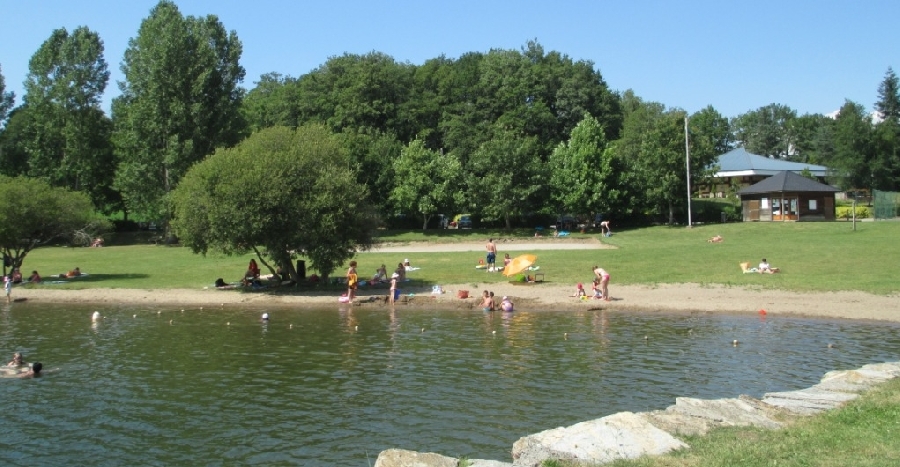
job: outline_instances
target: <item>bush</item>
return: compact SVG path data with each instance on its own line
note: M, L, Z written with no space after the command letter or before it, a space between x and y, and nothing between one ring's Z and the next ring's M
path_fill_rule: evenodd
M836 208L836 218L839 219L849 220L853 218L853 207L846 207L840 206ZM865 206L856 206L856 218L859 219L867 218L871 217L871 212L869 208Z

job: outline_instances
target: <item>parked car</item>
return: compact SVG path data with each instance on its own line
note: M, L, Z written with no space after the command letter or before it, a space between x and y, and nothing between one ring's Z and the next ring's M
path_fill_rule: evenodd
M450 228L463 229L471 229L473 226L472 218L470 214L459 214L454 217L452 222L450 224Z

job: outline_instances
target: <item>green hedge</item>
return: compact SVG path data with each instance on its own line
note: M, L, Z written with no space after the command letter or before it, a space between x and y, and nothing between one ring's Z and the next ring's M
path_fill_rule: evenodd
M853 207L844 207L840 206L836 208L836 219L842 219L847 220L852 219L853 215ZM872 216L870 208L865 206L856 206L856 219L868 218Z

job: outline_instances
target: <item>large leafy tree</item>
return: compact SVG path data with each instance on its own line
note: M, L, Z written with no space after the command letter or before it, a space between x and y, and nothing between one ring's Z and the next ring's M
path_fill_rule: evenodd
M750 152L756 154L773 157L779 157L791 159L794 153L794 147L795 135L793 129L793 122L797 118L796 111L787 106L774 103L740 115L732 120L732 126L737 142Z
M889 67L882 82L879 86L878 91L878 100L875 105L876 110L880 113L883 119L888 120L900 121L900 81L891 67Z
M251 250L272 271L270 260L298 279L291 260L297 255L307 256L313 268L326 277L361 248L371 246L371 233L374 225L365 188L356 184L355 170L339 140L321 125L307 125L294 130L284 127L274 127L257 132L233 148L222 149L190 169L173 193L173 227L183 243L197 253L215 251L227 254L243 254Z
M79 231L95 233L107 227L104 221L96 218L90 199L83 193L70 191L64 188L51 186L43 180L23 177L0 177L0 249L2 253L12 259L13 266L20 267L28 253L37 247L59 238L73 238Z
M546 186L547 173L541 160L537 138L533 136L525 136L513 131L497 129L492 139L482 144L471 157L469 168L468 183L471 200L484 220L501 220L507 229L511 229L513 219L519 218L530 212L538 212L541 202L539 195Z
M0 128L2 128L10 110L11 110L14 104L15 93L11 92L5 92L5 80L2 71L2 67L0 67Z
M872 127L870 118L862 105L847 100L840 110L833 128L834 156L832 161L833 167L838 176L838 183L845 189L871 188L874 183L874 171L879 168L872 165L873 156L872 145Z
M29 73L25 82L25 102L29 110L30 138L26 144L30 175L44 178L54 185L88 193L97 207L105 207L110 200L113 168L115 164L110 143L111 123L100 108L101 99L109 78L109 71L103 55L103 44L98 35L85 27L79 27L70 33L64 29L55 29L29 61Z
M243 138L245 125L240 113L243 91L239 86L246 74L239 62L243 47L234 31L228 32L214 14L203 17L183 16L173 1L164 0L159 2L141 24L137 37L130 39L121 67L125 81L118 83L122 94L113 101L114 141L121 160L115 181L130 211L146 218L165 221L170 217L166 199L190 167L220 147L232 146Z
M560 143L554 150L549 159L551 194L552 201L560 213L582 214L609 213L622 203L619 177L621 170L619 161L614 158L614 152L608 148L604 130L596 119L586 114L582 121L574 128L568 141Z
M423 141L416 139L408 144L393 161L394 187L391 193L391 203L402 213L414 213L423 217L423 230L427 229L429 221L439 212L458 206L463 200L461 187L465 185L462 179L461 165L453 154L441 154L426 147Z
M297 104L298 96L296 89L297 80L288 76L283 76L278 73L268 73L261 76L255 87L247 93L242 102L242 115L251 131L256 131L274 126L283 126L294 127L298 126L298 115Z

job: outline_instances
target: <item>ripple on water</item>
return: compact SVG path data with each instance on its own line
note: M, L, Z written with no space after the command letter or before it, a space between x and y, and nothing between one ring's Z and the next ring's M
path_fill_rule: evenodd
M497 313L374 309L279 311L268 324L259 322L259 310L179 310L132 307L101 309L104 319L92 327L87 307L15 305L1 315L0 350L22 352L60 370L34 381L3 380L0 398L17 401L18 409L0 414L1 425L15 427L3 440L18 449L0 451L0 464L22 464L24 459L50 465L94 465L101 459L109 465L284 464L355 466L372 464L381 450L393 447L507 461L512 443L521 436L618 412L663 409L680 396L715 398L801 388L814 384L827 371L898 359L900 328L894 324L709 315L679 316L592 312Z

